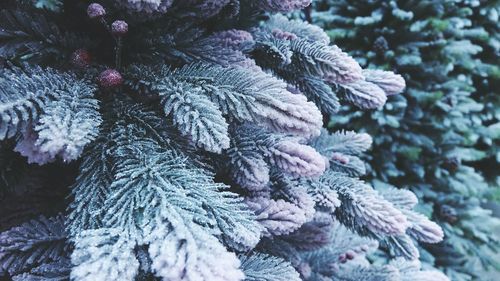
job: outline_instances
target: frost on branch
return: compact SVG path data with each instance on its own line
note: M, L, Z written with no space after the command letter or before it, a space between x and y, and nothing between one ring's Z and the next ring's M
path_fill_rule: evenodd
M237 49L243 49L246 47L251 47L254 43L253 37L250 32L243 30L232 29L228 30L222 31L212 34L209 38L211 38L218 42L221 45L226 48Z
M93 230L85 230L74 238L75 248L71 256L73 267L71 271L71 279L80 281L103 280L133 280L138 271L139 263L134 255L134 244L127 240L125 234L122 238L123 233L119 229L105 228Z
M312 140L311 141L311 145L323 155L327 159L331 170L347 174L351 176L360 176L364 175L366 171L364 162L359 157L360 155L371 147L372 141L371 137L364 133L360 134L350 131L344 132L342 131L333 133L329 133L325 130L323 130L320 136Z
M305 77L300 77L296 78L294 82L301 91L311 100L315 102L315 103L322 112L331 114L336 113L339 109L341 105L336 93L333 91L332 87L328 85L325 81L314 77L307 76Z
M317 42L312 43L309 41L300 39L290 41L290 47L294 54L292 57L292 66L301 73L321 79L328 83L351 83L362 78L361 68L356 61L336 46L325 45Z
M311 4L311 0L258 0L254 2L257 7L267 11L274 12L289 12L295 10L301 9L310 5Z
M416 196L411 191L405 190L400 190L388 185L382 185L386 187L380 190L383 197L391 202L403 212L407 218L410 225L407 230L407 234L418 241L426 243L437 243L442 241L444 237L444 233L440 226L433 222L425 216L414 211L413 208L418 203Z
M417 240L426 243L437 243L442 241L444 237L443 231L439 225L434 222L430 221L430 219L423 215L410 210L404 210L403 212L408 219L411 225L408 229L407 232L410 236Z
M3 70L1 82L3 84L0 97L4 101L0 107L1 122L0 139L11 137L20 132L24 134L16 150L28 158L29 162L44 164L57 157L61 157L65 161L71 161L77 159L86 145L96 138L101 120L98 110L98 102L93 97L94 87L88 85L86 81L78 80L72 74L61 73L51 69L46 69L26 67L26 69Z
M145 242L149 243L149 252L152 262L151 266L156 275L166 280L184 280L188 281L201 280L242 280L244 276L239 269L240 262L234 254L227 251L225 247L213 236L207 232L204 228L191 222L189 217L183 217L173 209L165 209L161 215L165 216L165 221L155 221L146 227L145 232L148 233L145 237Z
M92 181L89 186L76 186L75 194L77 202L73 204L74 211L70 214L78 221L87 225L70 224L70 229L78 238L78 231L91 227L98 227L97 232L109 228L119 230L119 235L113 243L120 249L132 249L139 245L148 245L152 262L152 268L157 275L166 278L177 271L165 271L162 264L174 264L182 272L186 272L186 280L197 280L201 275L211 279L226 276L229 280L242 275L238 268L239 262L224 246L240 250L252 248L259 241L261 229L251 212L236 194L228 192L223 184L214 183L209 173L199 168L185 156L181 156L172 142L168 145L166 137L170 134L168 127L161 126L161 115L143 106L133 108L128 100L113 104L114 111L105 116L104 128L110 131L107 135L117 142L108 143L106 138L100 139L103 152L87 156L97 159L106 159L105 163L93 162L98 165L88 166L89 162L83 162L81 182ZM104 264L111 256L104 252L100 257L94 260L77 259L82 266L74 274L80 278L92 278L114 274L123 275L125 281L136 274L136 270L128 271L119 267L111 268L112 263L106 268L94 269L90 272L85 271L86 263ZM162 251L175 244L175 238L184 246L184 241L189 241L184 253L189 259L188 264L175 263L168 254L164 255ZM227 266L223 272L208 262L217 260L213 255L226 256ZM93 212L80 216L78 211L87 205L95 208ZM90 188L94 189L99 198L83 196ZM78 257L85 257L87 246L82 246ZM108 128L109 121L113 120L120 115L120 121ZM153 133L154 138L146 137L145 132ZM172 243L164 243L168 237L172 238ZM133 261L136 256L125 257ZM109 170L108 163L114 167Z
M306 222L307 218L306 215L302 209L295 205L282 199L275 200L270 198L262 197L257 197L253 198L250 198L245 201L249 208L255 212L257 221L266 229L264 235L268 236L288 234L297 229Z
M357 80L357 81L350 83L346 85L340 86L339 90L342 92L344 98L353 104L360 108L365 109L373 109L380 108L386 103L387 97L384 91L377 84L363 80Z
M35 76L30 75L41 68L37 68L30 72L26 72L20 69L7 70L2 68L1 78L0 97L1 104L0 109L1 122L0 131L0 141L12 137L26 127L28 122L37 119L42 107L57 95L57 89L63 89L67 85L47 85L45 77ZM52 78L53 72L49 72L48 79ZM52 79L58 83L59 79Z
M408 222L404 214L389 202L387 201L372 188L363 182L354 178L350 178L342 174L328 171L318 180L332 189L336 191L339 196L342 208L338 208L336 212L337 216L342 223L351 228L362 233L370 232L375 234L390 235L404 234L408 226Z
M314 198L308 192L305 186L302 186L298 180L276 172L271 175L270 185L261 190L252 192L247 196L245 201L248 206L256 214L256 218L265 229L264 235L268 237L282 235L291 233L298 229L305 223L311 220L316 212Z
M18 275L12 277L12 281L33 281L52 280L56 281L63 280L67 280L68 278L71 267L72 266L69 258L63 258L57 261L43 264L33 268L28 272Z
M116 178L110 188L112 192L106 201L107 211L105 217L107 224L123 229L140 243L148 243L152 266L157 275L164 278L175 278L177 272L184 275L185 280L211 279L218 276L225 280L237 273L238 262L231 262L231 256L207 228L200 228L196 223L219 230L223 239L227 239L231 246L250 247L258 242L259 227L249 220L251 216L249 212L244 210L236 198L231 194L222 190L223 186L210 183L209 177L196 169L186 169L181 159L173 158L167 153L142 148L142 153L133 147L127 147L124 151L128 157L119 165ZM228 266L224 273L212 264L205 264L217 260L212 255L224 256ZM142 219L138 220L131 215L134 210L142 210ZM143 163L141 154L149 152L150 159ZM187 259L180 256L177 264L175 255L186 255ZM165 263L177 269L164 268ZM179 247L187 247L178 253Z
M325 213L320 212L316 212L314 218L310 221L304 224L297 230L292 233L287 235L282 239L293 245L298 249L308 251L317 250L327 245L331 242L332 237L333 229L335 229L334 224L332 217Z
M294 34L298 37L310 40L312 42L316 41L328 45L330 42L330 37L319 27L300 20L289 20L286 16L279 14L275 14L267 21L264 27L268 30L272 32L274 30L280 30Z
M70 210L68 224L68 230L73 237L85 229L93 229L103 226L103 210L104 202L109 193L109 188L113 179L112 166L108 160L111 155L109 150L111 147L109 141L105 136L101 136L92 144L84 154L80 166L80 172L71 190L74 199L69 206Z
M227 191L227 186L213 182L209 172L191 166L188 159L173 152L160 148L159 144L153 141L135 142L120 149L115 177L110 187L111 193L105 201L106 211L105 220L115 227L119 225L130 230L132 234L141 232L141 228L129 227L138 224L131 220L130 212L138 208L144 208L144 224L148 214L152 216L155 211L154 206L160 203L148 202L154 199L153 195L168 201L174 206L194 215L194 220L199 223L206 224L221 232L222 238L230 245L237 248L244 248L251 247L258 242L260 229L256 223L252 221L252 214L235 194ZM136 197L144 201L128 201ZM120 204L116 204L117 200L128 200ZM142 170L142 176L136 177L136 172L138 176ZM139 127L137 132L130 132L136 134L140 132ZM127 208L125 204L131 204Z
M194 93L212 101L214 106L209 116L211 124L217 128L226 128L225 122L220 118L220 114L240 120L250 121L264 125L276 131L292 132L302 136L310 136L317 135L322 124L321 115L315 106L300 95L294 95L286 90L286 84L263 72L253 72L238 68L223 68L217 65L196 63L189 65L177 70L171 70L166 66L158 66L154 68L143 66L138 66L131 69L130 74L135 80L131 86L135 88L144 87L149 91L160 96L165 102L174 91L174 85L183 82L183 93L188 96ZM218 145L209 141L215 136L208 130L212 129L198 123L205 116L187 107L184 111L174 107L173 118L180 120L190 120L183 126L179 126L182 133L191 137L196 144L217 152L226 147L225 141ZM222 137L224 130L218 130L216 135Z
M175 84L171 83L164 86L161 93L164 97L162 101L166 116L171 116L175 125L186 135L192 138L194 142L208 151L218 152L229 147L228 126L220 111L217 108L207 97L203 95L203 89L199 87L194 88L183 82Z
M238 67L257 72L261 71L261 68L257 66L254 60L248 57L246 53L250 51L255 43L252 36L248 31L232 29L215 33L207 37L202 37L187 45L182 47L182 51L186 54L193 56L202 58L209 62L218 64L225 67Z
M272 69L275 73L294 86L312 100L326 113L333 114L339 109L338 96L363 109L370 109L379 108L385 104L388 95L393 95L403 91L405 83L402 77L391 72L376 70L362 70L358 63L351 57L334 45L328 45L329 41L324 33L299 20L290 20L278 15L273 17L253 32L256 44L252 54L257 63L264 68Z
M62 94L58 100L48 104L44 111L40 116L37 124L34 128L38 135L35 145L41 153L45 153L51 156L52 158L59 157L65 161L71 161L77 159L82 152L85 146L96 138L99 132L99 127L101 122L101 118L98 109L98 102L93 97L92 93L93 89L88 88L80 89L76 86L67 93Z
M365 256L377 249L378 243L374 240L357 236L337 221L324 219L326 214L323 214L318 216L322 222L322 228L328 229L328 236L323 236L326 232L310 232L320 236L322 246L318 248L302 249L294 242L293 236L294 234L272 240L264 240L263 244L268 252L273 255L281 257L291 262L301 275L302 280L396 280L398 270L391 266L380 266L372 265L367 261ZM291 243L284 242L292 238Z
M48 153L41 151L37 145L38 139L38 135L31 127L27 127L22 134L22 138L18 142L14 150L20 153L21 155L26 157L29 164L34 163L42 165L55 161L55 158Z
M298 138L276 133L248 124L244 124L235 128L232 132L231 137L232 141L231 148L227 150L226 154L229 159L228 168L233 179L244 188L255 191L263 189L269 181L271 170L275 169L289 175L297 177L302 176L308 177L321 175L324 171L326 167L325 161L322 155L309 146L300 143Z
M317 176L323 173L325 169L325 162L324 158L309 146L301 144L297 142L289 141L280 141L274 148L270 149L272 155L271 162L284 172L294 175L298 175L308 177Z
M366 81L375 84L383 90L387 96L398 94L404 90L406 86L405 80L403 79L401 75L394 74L393 72L380 70L374 70L369 69L363 70L363 74L366 78Z
M359 156L370 148L372 144L372 140L371 136L365 133L358 133L351 131L342 131L331 133L327 132L326 130L322 130L321 135L311 141L311 145L319 151L323 156L330 157L334 153L339 153L347 155L355 155Z
M240 255L241 267L245 275L245 281L297 281L301 280L299 275L290 263L281 258L261 253L251 253L253 254Z

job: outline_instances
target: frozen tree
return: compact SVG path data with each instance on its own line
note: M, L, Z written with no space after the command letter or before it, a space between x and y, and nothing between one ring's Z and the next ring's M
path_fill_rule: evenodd
M298 19L292 20L281 14L304 8L312 1L234 0L103 0L98 2L37 0L3 2L0 23L0 173L1 215L0 222L0 276L16 280L289 280L407 280L415 276L441 276L420 268L415 241L435 243L442 239L442 229L414 210L416 198L412 192L378 191L360 178L367 172L361 157L373 145L371 136L350 131L330 132L324 128L324 116L332 116L345 101L365 110L382 107L388 97L402 92L405 86L403 78L389 71L364 70L353 58L333 44L322 29ZM401 259L374 265L366 258L381 245Z

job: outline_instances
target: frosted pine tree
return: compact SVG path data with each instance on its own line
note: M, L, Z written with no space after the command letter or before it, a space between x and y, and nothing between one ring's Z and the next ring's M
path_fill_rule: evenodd
M311 5L308 0L222 0L156 1L110 0L92 4L87 1L37 1L9 1L1 4L0 33L0 121L1 157L0 276L10 280L411 280L448 280L442 273L421 267L415 241L437 243L444 237L440 227L413 209L418 201L413 193L392 188L378 192L359 178L367 172L361 158L372 143L371 136L348 131L329 132L323 128L323 117L337 113L341 100L366 108L382 108L388 96L400 93L406 85L401 76L383 70L363 70L355 60L331 43L322 29L299 20L290 20L279 13L291 12ZM394 259L384 264L374 264L366 257L381 245L392 249Z
M495 90L500 84L500 60L498 56L500 49L500 27L497 23L500 16L500 1L492 1L481 3L469 3L465 0L462 4L470 9L468 18L472 27L476 29L475 36L470 38L473 43L482 49L475 57L474 63L468 63L466 69L470 74L476 90L473 97L484 105L484 109L478 116L482 121L485 131L478 142L478 147L486 152L487 156L478 163L478 165L485 175L485 177L497 187L497 194L500 189L500 177L497 172L500 167L500 158L498 154L498 149L500 146L500 116L499 112L500 104L500 98Z
M315 2L316 12L312 13L313 23L323 26L333 41L351 54L365 68L392 70L404 76L407 82L407 88L404 94L391 96L382 111L362 113L354 108L343 108L339 117L332 119L335 127L364 130L374 136L374 148L370 156L370 172L373 177L398 186L410 188L418 194L422 202L419 209L432 216L444 229L445 239L442 243L430 245L424 244L423 260L443 269L452 280L494 280L499 270L497 253L500 245L496 234L500 226L500 220L484 207L485 195L498 187L498 158L494 156L498 149L498 96L495 92L498 87L498 1L325 1ZM385 184L374 179L374 186L382 188Z

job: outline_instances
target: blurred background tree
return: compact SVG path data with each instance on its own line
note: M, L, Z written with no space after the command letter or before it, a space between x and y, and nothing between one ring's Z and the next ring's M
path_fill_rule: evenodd
M497 255L499 222L490 209L497 208L499 184L499 141L500 137L499 84L499 1L442 0L438 1L317 0L310 15L312 22L324 28L334 44L349 52L365 68L381 68L401 74L407 82L407 90L403 95L391 96L382 111L364 112L354 111L352 106L344 106L340 113L330 119L330 127L363 130L375 137L369 160L370 179L379 189L383 187L382 181L414 191L420 198L419 208L440 224L445 231L445 241L436 245L423 245L422 260L443 269L452 280L492 280L500 269Z

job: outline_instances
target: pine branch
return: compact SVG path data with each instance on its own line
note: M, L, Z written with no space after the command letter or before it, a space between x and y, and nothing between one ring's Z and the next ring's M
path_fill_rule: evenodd
M321 135L311 141L311 145L319 151L323 155L327 157L331 157L334 153L338 153L348 155L359 156L370 148L372 144L372 138L368 134L364 133L356 133L352 131L340 131L332 133L327 132L326 130L322 130Z
M414 242L410 236L405 234L399 235L394 235L382 238L381 236L379 239L384 247L388 249L392 256L404 257L409 260L419 259L420 255L419 251Z
M347 177L345 175L328 171L319 180L324 182L324 184L337 192L342 203L342 208L336 208L336 215L341 222L348 227L362 234L372 233L384 235L404 234L408 226L407 220L403 213L387 201L369 186L359 180Z
M93 229L103 227L103 212L104 202L110 192L109 187L113 179L112 168L112 164L109 162L111 145L105 137L100 137L91 145L87 149L83 156L79 174L76 179L75 183L71 188L74 198L69 207L70 212L68 218L68 232L73 236L75 236L85 229Z
M245 281L296 281L301 280L299 275L289 262L277 257L275 257L261 253L256 253L249 255L241 255L240 257L242 270L245 274Z
M365 80L358 80L351 83L344 85L332 83L331 84L335 92L339 93L342 98L348 101L359 108L364 109L373 109L380 108L386 103L387 99L386 93L380 87L373 83L369 82Z
M49 264L53 262L57 262L65 257L69 249L66 243L66 235L64 229L64 217L61 215L55 217L49 218L42 216L18 226L4 232L0 233L0 260L1 270L14 276L32 270L37 270L35 268L44 264Z
M296 19L290 20L286 16L279 14L275 14L265 23L264 28L272 32L273 30L277 29L295 34L297 37L309 40L312 42L319 42L328 45L330 42L330 38L323 29L317 26L301 20ZM312 6L308 6L307 9Z
M284 135L272 133L261 128L247 124L235 128L231 133L232 143L231 148L227 150L227 155L231 164L228 168L232 176L242 187L256 191L261 189L269 182L269 172L271 168L279 170L286 174L294 176L304 176L308 177L321 175L325 169L325 162L322 156L310 147L299 143L299 139Z
M317 42L312 42L302 39L290 40L290 48L293 52L292 63L293 68L300 73L319 78L329 83L340 83L344 84L353 82L363 78L361 68L357 62L346 53L336 46L330 46Z
M162 103L164 108L165 114L171 116L174 123L184 135L191 137L193 142L208 151L219 153L224 149L229 148L228 125L220 112L217 108L207 97L203 95L203 89L199 88L194 88L187 84L181 83L176 84L164 85L161 95L163 96Z
M70 273L71 267L71 262L69 258L66 258L59 261L47 263L36 267L31 269L29 273L25 273L17 275L12 278L13 281L63 281L67 280Z
M153 69L143 66L139 66L130 70L130 74L134 81L130 85L136 89L144 88L161 96L167 96L171 89L170 85L174 85L181 81L187 83L191 88L199 90L205 95L211 98L213 102L222 101L221 95L225 96L223 104L216 104L220 109L238 108L230 103L236 100L245 105L242 110L238 110L234 112L223 112L236 119L252 121L269 127L277 131L293 132L299 135L308 136L317 134L321 123L321 114L314 105L301 96L292 94L286 91L286 84L263 72L253 72L238 68L224 68L214 65L198 63L189 65L177 70L172 71L166 66L159 66Z
M31 13L14 10L1 10L0 15L0 57L11 59L15 58L26 59L40 59L52 55L71 52L83 46L89 45L89 40L84 36L61 30L57 24L51 20L47 13ZM37 4L46 6L47 3L38 2ZM52 5L49 7L56 7Z
M7 70L3 70L1 74L2 78L0 81L1 85L0 89L1 93L0 97L2 104L0 108L1 123L0 136L0 140L12 137L26 127L32 120L36 120L43 107L51 100L57 98L58 90L64 90L69 86L64 82L69 81L72 77L68 75L60 76L52 70L48 70L46 74L39 68L35 68L24 71L20 69Z
M316 272L325 275L329 276L335 271L335 267L340 265L348 260L347 255L350 261L358 256L363 256L372 252L378 248L378 242L368 238L357 236L337 221L332 221L330 227L331 227L331 231L329 244L325 247L314 251L306 252L301 256L310 266L312 272Z
M337 223L334 223L333 218L329 214L321 212L315 212L313 220L312 220L304 224L296 231L281 238L295 247L299 250L304 251L310 251L319 250L324 247L328 247L332 240L332 237L339 237L337 229L341 226ZM338 243L333 243L337 248Z
M266 229L263 233L266 237L278 236L288 234L300 228L308 219L307 214L299 206L281 199L275 200L271 198L261 197L256 197L252 198L247 198L245 202L256 215L256 220Z
M94 89L84 84L75 84L65 92L61 93L57 100L47 104L40 115L34 130L37 135L32 139L29 133L25 133L23 144L16 147L16 150L28 157L28 161L33 162L44 163L48 160L37 160L38 154L46 154L48 159L53 159L57 156L62 158L65 162L77 159L83 151L84 147L96 138L99 132L99 127L102 120L100 116L98 102L93 96Z
M124 237L119 229L101 228L101 229L81 231L73 240L75 244L75 249L71 255L71 261L73 265L71 272L71 280L83 281L100 280L133 280L138 270L139 264L134 254L133 249L134 245Z
M192 222L190 217L179 213L173 207L167 207L164 213L158 218L167 221L159 221L149 226L151 229L145 228L149 234L145 237L145 241L150 243L149 248L149 254L152 260L152 268L156 275L165 279L176 280L184 280L188 281L193 280L240 280L245 276L239 268L240 262L234 253L228 252L224 246L204 228ZM167 228L167 222L172 224Z
M97 102L92 99L94 89L85 82L77 79L69 73L63 73L50 69L43 69L36 67L27 67L24 69L4 70L0 82L2 84L0 96L2 103L0 107L0 115L2 119L0 133L0 139L9 138L20 132L27 131L29 127L41 122L35 129L41 134L40 145L41 152L52 153L53 156L61 152L67 156L67 160L71 160L77 157L85 145L93 139L97 133L96 127L100 122L97 110ZM52 133L59 132L61 137L66 140L64 144L50 143L52 136L48 131L43 132L50 128ZM76 110L77 103L86 110L80 111ZM74 114L70 120L66 119L70 113Z
M146 143L142 146L120 148L122 153L126 153L117 168L117 173L111 187L112 193L105 202L106 212L105 221L115 227L119 226L125 229L129 229L132 233L140 233L141 229L130 229L129 226L140 225L133 220L129 212L144 208L145 219L155 213L153 202L141 200L152 200L154 194L163 197L169 194L168 199L173 206L183 209L193 215L195 221L207 226L218 227L224 237L234 246L242 244L244 248L258 242L259 227L251 221L252 216L232 193L225 191L226 186L213 183L209 175L202 171L186 166L185 160L177 158L166 152L156 151L146 147L155 145ZM144 173L142 177L135 177L136 173ZM121 200L128 200L117 205L115 204ZM149 175L150 168L156 173ZM149 153L140 153L141 149ZM129 201L136 197L138 201ZM141 158L147 156L148 160ZM141 223L147 223L146 219ZM184 194L180 191L189 192Z
M114 167L119 161L120 147L129 144L139 143L145 140L152 141L170 149L173 154L189 153L190 149L172 131L157 112L146 106L132 103L129 99L118 99L113 102L107 102L104 107L113 109L105 113L100 135L86 150L83 156L83 160L80 165L80 172L75 183L72 188L74 199L69 208L70 212L68 229L73 237L85 229L93 229L103 227L104 203L110 192L110 188L114 175Z
M321 80L313 77L305 77L298 77L292 80L296 81L295 82L302 93L316 104L323 113L330 114L335 114L340 108L340 103L339 99L336 94L328 84ZM292 79L287 77L288 82Z

